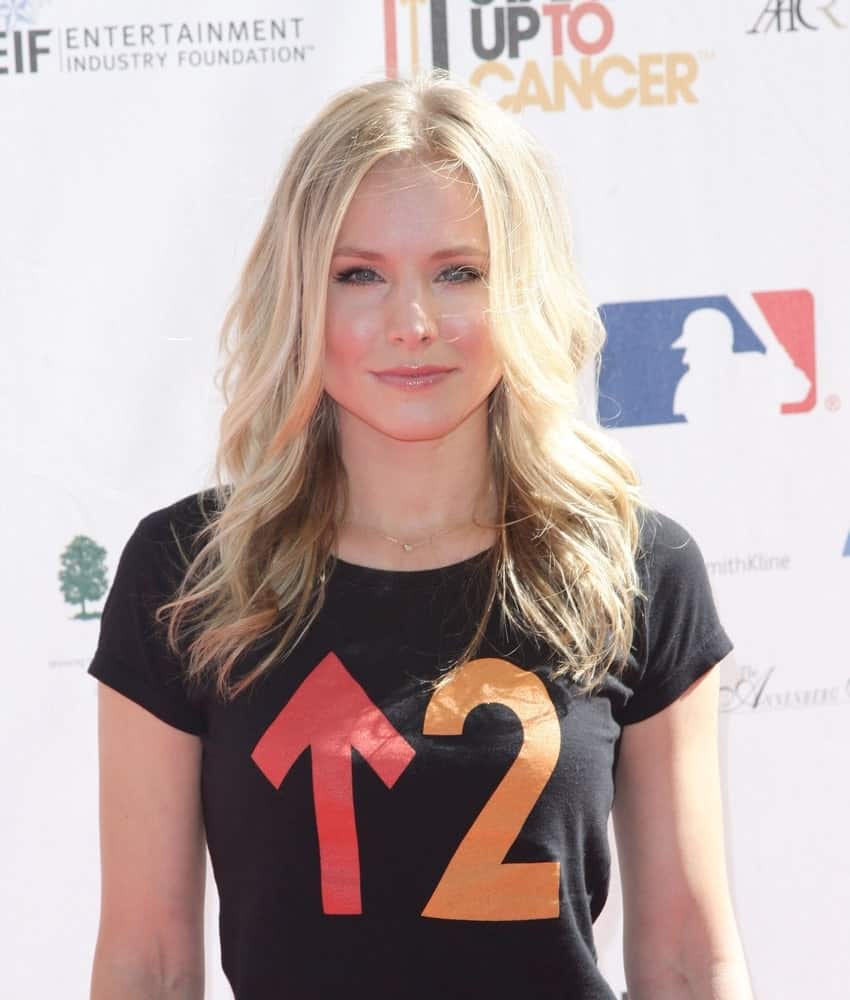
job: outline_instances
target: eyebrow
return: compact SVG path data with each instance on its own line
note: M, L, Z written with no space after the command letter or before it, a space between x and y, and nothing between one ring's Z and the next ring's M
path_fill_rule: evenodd
M438 260L456 256L486 256L486 250L476 245L459 245L438 250L431 255L431 259ZM384 260L384 256L377 252L351 246L339 246L333 251L333 256L340 256L357 257L370 260L379 261Z

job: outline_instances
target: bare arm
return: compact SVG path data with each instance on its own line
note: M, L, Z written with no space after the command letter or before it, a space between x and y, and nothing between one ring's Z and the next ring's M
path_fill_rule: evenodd
M168 725L102 682L98 684L98 727L100 798L101 912L91 980L91 1000L159 1000L163 998L202 1000L204 988L203 911L206 867L205 842L200 799L201 739Z
M725 858L717 740L719 671L715 666L666 709L643 721L623 728L613 813L622 881L624 909L624 961L630 1000L752 1000L752 991L730 897Z

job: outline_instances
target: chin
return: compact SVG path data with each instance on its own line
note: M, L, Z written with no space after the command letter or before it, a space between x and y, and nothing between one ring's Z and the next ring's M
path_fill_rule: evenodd
M452 424L443 424L395 426L380 425L372 424L373 428L386 436L398 441L414 442L439 440L447 436L455 429L456 425Z
M338 403L342 429L347 420L396 441L403 442L416 442L437 441L451 435L471 420L486 419L486 398L482 404L468 412L455 407L431 408L421 407L417 413L410 409L405 414L402 407L400 412L391 407L380 408L376 406L351 408Z

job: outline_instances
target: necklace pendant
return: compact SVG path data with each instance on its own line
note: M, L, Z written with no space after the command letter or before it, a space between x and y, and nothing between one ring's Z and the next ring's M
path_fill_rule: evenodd
M404 551L408 552L412 551L413 547L413 545L409 543L402 543L402 548L403 546Z

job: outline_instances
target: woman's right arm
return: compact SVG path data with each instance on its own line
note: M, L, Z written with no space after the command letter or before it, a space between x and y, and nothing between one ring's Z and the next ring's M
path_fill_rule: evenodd
M100 922L93 963L90 1000L159 1000L163 998L202 1000L204 989L204 903L206 852L200 792L201 738L170 726L106 684L98 682L98 719L101 899Z

